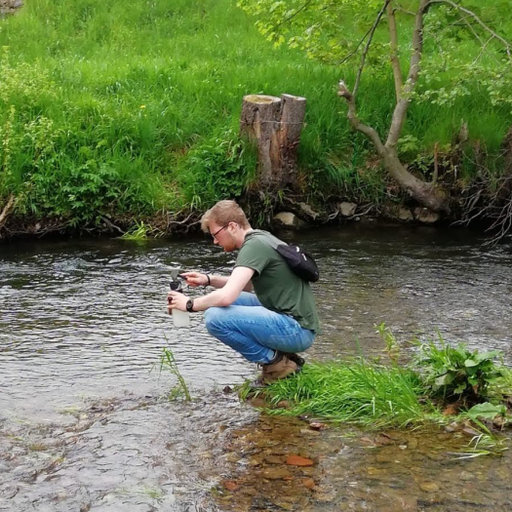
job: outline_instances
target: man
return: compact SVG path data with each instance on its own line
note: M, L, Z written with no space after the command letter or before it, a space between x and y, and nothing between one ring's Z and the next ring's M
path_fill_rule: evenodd
M213 237L213 242L228 252L239 250L233 271L229 276L212 275L195 272L186 272L182 274L190 286L212 286L216 289L208 294L192 300L180 292L171 291L168 296L168 310L205 311L205 323L209 333L244 356L249 361L259 363L263 370L258 383L267 384L300 371L305 361L296 354L310 347L319 329L317 310L310 285L291 271L287 264L269 243L269 237L275 239L270 233L252 229L243 211L235 201L224 200L217 203L202 216L201 229Z

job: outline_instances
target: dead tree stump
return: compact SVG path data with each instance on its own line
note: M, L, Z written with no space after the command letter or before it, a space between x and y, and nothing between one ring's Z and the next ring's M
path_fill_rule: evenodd
M281 188L288 185L294 186L297 179L297 153L305 112L306 98L284 94L279 97L264 95L248 95L243 98L243 102L240 123L240 131L257 145L258 153L258 186L264 188Z

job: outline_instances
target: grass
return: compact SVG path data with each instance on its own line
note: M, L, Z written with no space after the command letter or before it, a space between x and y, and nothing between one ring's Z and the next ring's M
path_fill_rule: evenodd
M258 34L251 19L230 0L169 1L153 2L134 0L128 7L119 0L106 3L99 0L77 0L70 3L45 0L31 0L14 16L0 21L0 76L0 201L15 193L17 215L63 219L71 227L99 226L105 218L145 221L161 210L203 209L220 198L239 196L254 177L256 156L238 137L238 122L243 95L253 93L301 95L307 97L306 123L300 145L301 180L312 201L322 201L327 197L346 197L363 202L379 202L386 191L382 174L363 170L371 149L364 137L349 130L345 106L336 95L336 82L342 74L349 84L354 80L354 66L337 67L311 61L297 50L275 48ZM449 145L463 118L474 137L482 139L489 151L497 150L510 121L509 112L495 107L470 84L470 95L449 108L415 103L409 113L404 134L415 138L415 154L431 152L434 144ZM368 76L360 90L359 117L376 127L383 136L387 132L393 96L391 81L381 76ZM468 173L477 172L469 165Z
M160 359L160 372L165 369L175 376L177 379L177 383L175 387L171 389L168 396L169 400L173 400L180 396L184 396L184 400L188 402L192 400L187 384L179 369L174 355L171 349L167 347L163 347Z
M241 386L240 395L242 399L261 394L268 404L268 411L274 414L315 417L337 423L350 424L369 428L410 427L433 424L439 425L471 423L478 432L475 441L480 447L477 453L490 453L482 448L484 444L501 448L502 443L492 433L511 424L512 369L503 366L500 352L470 351L464 343L453 347L440 337L437 343L429 341L423 343L413 342L416 348L416 355L406 364L401 363L400 347L393 335L383 323L376 328L384 340L390 363L386 365L379 360L370 360L358 358L321 363L312 363L305 365L300 373L290 378L277 381L260 390L253 390L248 382Z
M372 364L360 359L349 361L341 361L307 364L295 378L275 382L264 389L271 405L275 405L285 401L290 404L290 408L274 410L284 414L313 416L337 422L382 428L391 426L402 427L428 420L439 419L441 415L430 401L425 401L422 395L422 385L418 375L410 370L398 367L387 367L376 364ZM243 397L245 392L250 393L249 388L244 388Z

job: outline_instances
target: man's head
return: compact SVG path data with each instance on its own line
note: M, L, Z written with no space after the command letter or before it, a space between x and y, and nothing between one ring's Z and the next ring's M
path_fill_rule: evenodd
M244 212L236 202L231 200L223 200L218 202L211 208L205 212L201 219L201 229L206 233L210 233L215 243L220 245L228 252L236 249L240 247L243 241L246 231L251 227Z

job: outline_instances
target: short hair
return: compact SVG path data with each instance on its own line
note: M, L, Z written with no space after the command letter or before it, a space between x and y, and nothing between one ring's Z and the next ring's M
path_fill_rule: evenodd
M250 225L244 212L240 206L233 200L222 200L218 202L211 208L204 213L201 219L201 228L205 233L209 232L209 226L211 222L215 222L216 224L224 226L231 222L235 222L244 229L250 228Z

